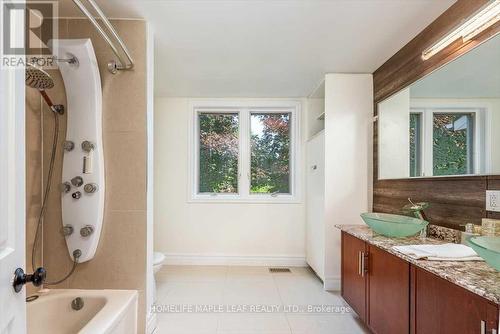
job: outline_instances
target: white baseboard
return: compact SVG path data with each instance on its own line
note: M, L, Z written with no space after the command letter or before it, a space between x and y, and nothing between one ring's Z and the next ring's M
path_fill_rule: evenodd
M157 324L157 317L156 313L150 313L148 318L147 321L146 330L146 334L156 334Z
M324 279L324 289L328 291L340 291L341 289L341 278L339 277L329 277Z
M222 265L245 266L277 266L300 267L307 267L305 256L262 256L254 255L250 256L242 255L231 255L209 254L193 254L171 253L165 253L166 258L163 264L170 265Z

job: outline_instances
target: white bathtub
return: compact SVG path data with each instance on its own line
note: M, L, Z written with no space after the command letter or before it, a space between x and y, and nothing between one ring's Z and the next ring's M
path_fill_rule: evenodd
M27 324L28 334L76 334L135 334L137 330L137 291L127 290L87 290L65 289L55 289L40 295L38 299L27 303ZM71 305L73 300L79 296L83 301L85 305L79 310L74 310Z

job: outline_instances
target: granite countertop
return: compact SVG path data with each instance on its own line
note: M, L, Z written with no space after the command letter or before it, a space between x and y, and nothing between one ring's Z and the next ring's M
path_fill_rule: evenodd
M462 262L454 261L439 261L417 260L398 252L391 247L396 246L422 244L442 244L447 242L432 238L427 238L423 240L418 237L394 238L385 237L374 232L366 225L334 225L339 229L368 243L376 246L409 262L414 265L423 269L466 289L491 301L496 304L500 305L500 273L485 263L480 261L466 261Z

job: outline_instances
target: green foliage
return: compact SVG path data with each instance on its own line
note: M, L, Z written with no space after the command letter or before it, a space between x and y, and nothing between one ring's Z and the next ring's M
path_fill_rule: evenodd
M286 113L282 114L252 114L251 118L257 121L262 125L262 132L258 133L252 129L251 142L251 187L250 191L253 193L290 193L289 171L290 159L290 114Z
M456 130L452 126L456 120L464 115L459 114L442 114L434 116L433 139L433 175L462 175L468 173L468 139L467 137L468 133L466 129Z
M199 117L200 137L199 180L199 193L238 193L238 118L237 114L201 114Z

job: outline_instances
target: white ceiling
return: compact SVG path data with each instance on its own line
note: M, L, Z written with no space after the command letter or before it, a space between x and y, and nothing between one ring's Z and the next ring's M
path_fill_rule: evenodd
M500 98L500 35L498 35L454 61L427 76L410 87L411 97L418 98Z
M236 0L230 1L130 0L97 0L108 17L145 18L151 25L155 34L155 96L221 97L301 97L309 95L327 72L371 73L449 7L455 0ZM70 0L61 0L61 15L70 16L79 14Z

